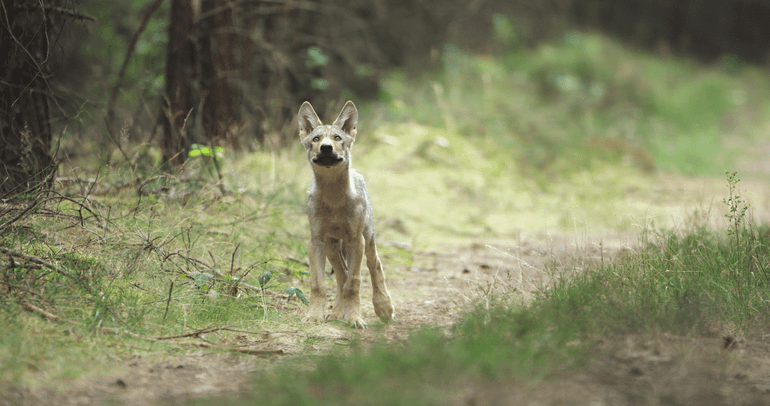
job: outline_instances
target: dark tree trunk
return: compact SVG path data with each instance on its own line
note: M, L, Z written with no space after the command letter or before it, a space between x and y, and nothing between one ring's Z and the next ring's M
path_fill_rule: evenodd
M238 100L242 108L239 111L241 122L244 123L242 137L252 137L259 145L263 145L265 140L265 129L263 125L266 112L258 107L255 101L258 97L259 81L252 80L252 74L255 69L253 61L257 59L257 48L252 37L258 31L257 22L260 18L259 6L262 0L246 3L233 15L234 26L251 34L251 36L238 36L235 47L237 54L236 60L239 71L238 75L243 85L239 89ZM246 147L251 149L251 144L247 142Z
M197 74L197 54L193 35L195 16L195 11L190 0L172 0L170 15L169 36L166 58L166 98L162 106L163 126L163 137L161 143L161 148L163 152L163 160L167 165L174 166L182 164L185 160L190 143L188 130L192 123L185 120L195 105L193 84Z
M3 57L0 63L0 197L22 193L32 187L44 186L56 168L51 153L51 131L49 123L48 87L45 78L49 76L46 64L50 47L48 38L51 33L51 18L38 0L25 0L9 1L3 0L0 6L0 53Z
M238 93L233 82L239 72L234 48L237 43L237 37L233 19L233 9L227 0L202 0L202 14L205 18L202 22L201 39L201 49L202 121L203 130L206 139L214 143L225 143L234 149L240 149L239 131L240 123L238 111L236 107Z

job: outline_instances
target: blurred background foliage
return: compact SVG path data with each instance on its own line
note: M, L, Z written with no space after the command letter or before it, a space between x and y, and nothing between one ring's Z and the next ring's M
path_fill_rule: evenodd
M766 113L768 83L764 78L770 41L770 2L749 0L672 2L662 0L608 1L396 0L277 1L219 1L233 12L237 72L228 72L226 79L236 92L238 148L276 150L292 144L294 111L303 100L310 100L325 117L347 99L376 102L363 120L398 120L438 126L472 137L492 137L518 159L523 170L559 174L574 168L588 168L594 160L620 159L647 172L659 167L691 173L719 173L735 154L721 141L725 134L751 133ZM66 32L51 66L65 109L54 111L54 122L77 123L79 134L63 150L74 156L90 149L108 163L111 143L104 130L104 110L132 38L150 6L151 1L104 2L81 0L75 6L97 18L97 22L74 22ZM165 96L165 69L169 27L175 23L170 0L162 2L139 37L127 67L118 98L117 117L124 141L157 145L162 100ZM194 111L189 124L191 142L207 142ZM196 101L202 106L204 97L197 88Z
M96 24L88 21L71 24L65 32L64 40L60 44L62 57L53 59L53 70L58 80L66 89L66 93L76 96L78 101L87 105L106 105L107 98L126 55L126 51L143 15L145 6L149 5L149 1L129 1L117 3L107 3L95 1L78 2L80 8L96 18ZM149 22L144 34L140 37L125 76L124 88L120 101L127 106L136 107L138 99L137 95L148 98L159 97L163 90L163 71L168 33L168 10L169 2L162 2L161 8ZM76 103L71 106L76 111L80 105Z

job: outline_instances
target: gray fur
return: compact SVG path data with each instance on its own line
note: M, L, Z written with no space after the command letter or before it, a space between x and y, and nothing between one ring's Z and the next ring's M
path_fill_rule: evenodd
M357 134L358 113L354 103L348 101L332 125L323 125L309 102L304 102L298 112L299 136L308 153L308 160L315 174L308 189L308 214L311 234L308 248L311 279L310 309L304 319L308 322L322 322L328 318L348 321L358 328L365 328L366 324L361 317L360 302L360 271L362 260L365 253L374 291L373 300L375 312L383 321L393 320L394 310L386 285L382 264L377 254L372 206L363 176L351 168L351 150ZM335 303L329 315L325 315L326 289L323 281L326 259L331 263L337 280L337 294Z

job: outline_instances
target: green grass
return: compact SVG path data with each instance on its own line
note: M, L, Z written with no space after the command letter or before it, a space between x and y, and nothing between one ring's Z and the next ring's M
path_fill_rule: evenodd
M201 328L224 327L254 331L279 320L289 325L286 314L305 307L295 298L287 302L283 290L301 283L307 273L304 265L288 258L305 259L305 234L302 222L303 197L295 183L265 180L271 175L252 174L253 182L264 182L260 188L242 188L235 176L226 184L228 195L220 196L216 179L192 160L182 176L142 173L143 185L122 186L134 178L127 167L114 166L103 174L94 188L97 196L87 200L80 196L78 186L66 186L40 199L38 206L6 230L0 243L4 249L34 257L54 266L42 266L18 254L4 255L0 275L0 328L3 332L3 344L0 353L0 380L31 383L43 372L53 381L105 368L111 358L174 347L135 336L160 337L189 333ZM217 346L228 347L234 333L221 332L208 338ZM41 312L23 309L25 302L56 315L58 321L45 321ZM123 340L131 350L110 349L111 343ZM13 209L3 217L3 223L19 212ZM258 166L253 160L242 159L239 164Z
M543 290L533 302L525 306L517 305L516 292L497 294L466 314L458 324L448 331L427 327L396 344L353 348L348 354L338 353L322 356L314 360L315 369L308 371L291 364L281 367L268 379L262 374L254 378L253 391L228 404L249 404L258 398L262 403L279 405L320 404L443 404L451 400L469 382L514 379L527 383L534 383L565 370L580 366L599 339L630 334L668 333L687 336L714 336L726 331L747 336L765 332L770 322L766 316L770 305L770 227L749 225L742 216L737 233L715 230L708 224L708 216L693 217L688 225L677 231L649 230L641 235L639 248L624 253L610 262L595 264L563 278Z
M600 35L569 33L563 43L544 43L533 49L516 49L498 57L470 55L450 45L445 47L440 72L412 78L396 73L384 82L382 97L388 104L377 113L385 121L411 121L456 132L465 136L490 140L528 176L558 177L591 167L597 162L620 162L647 171L657 168L693 174L717 175L732 164L739 151L726 149L725 139L732 137L749 138L767 118L767 94L770 84L761 70L747 66L736 69L731 65L701 66L684 59L664 58L622 47L619 43Z

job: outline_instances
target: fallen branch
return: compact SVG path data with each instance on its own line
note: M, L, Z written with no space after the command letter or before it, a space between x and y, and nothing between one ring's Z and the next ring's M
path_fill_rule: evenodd
M38 202L38 196L37 198L32 199L30 203L22 210L18 214L1 225L0 226L0 232L1 232L17 221L21 218L31 210L37 206Z
M220 330L246 334L259 335L265 336L266 335L271 336L287 334L298 333L298 330L290 331L279 331L271 332L266 330L262 331L250 331L230 328L228 327L224 327Z
M22 302L22 308L27 311L38 313L42 315L50 321L61 321L60 317L43 309L33 305L28 302Z
M230 351L250 355L262 356L269 355L284 355L285 353L284 349L270 350L260 350L241 348L228 347L224 347L218 346L214 344L206 342L168 342L169 344L194 346L194 347L210 349Z
M285 355L284 349L270 350L259 350L243 348L227 347L218 346L209 342L203 341L165 341L169 339L192 337L197 337L202 334L223 330L232 331L237 331L225 327L200 329L190 333L180 335L159 337L146 336L115 328L105 327L100 330L108 334L126 334L136 338L154 342L164 341L167 344L192 346L201 348L231 351L251 355L263 356L266 355Z
M158 337L150 337L155 340L160 341L170 339L180 338L193 337L198 337L202 334L206 334L216 332L223 329L219 327L212 327L210 328L206 328L194 331L193 332L179 335L168 336Z
M50 301L37 292L30 290L24 287L13 284L6 282L0 281L0 284L2 284L7 286L12 289L15 289L23 291L36 296L40 298L42 300L47 302L51 302Z
M147 336L116 328L108 327L102 327L101 332L109 334L127 334L133 337L151 341L163 341L177 338L198 337L202 334L215 332L225 329L220 327L213 327L201 329L185 334L169 336Z
M31 255L12 250L4 247L0 247L0 253L6 254L15 257L23 259L41 265L59 273L70 278L70 274L66 271L64 267L53 264L42 259Z

